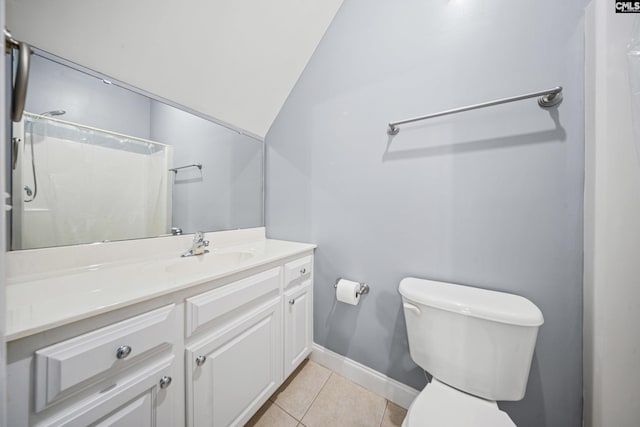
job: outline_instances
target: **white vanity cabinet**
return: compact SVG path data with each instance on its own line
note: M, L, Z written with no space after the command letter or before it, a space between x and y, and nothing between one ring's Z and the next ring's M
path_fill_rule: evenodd
M308 256L285 264L285 284L283 309L284 331L284 377L289 376L295 369L310 353L313 342L313 314L312 257Z
M242 426L262 405L283 381L282 367L281 276L282 267L277 267L215 290L187 299L186 308L188 322L187 333L194 329L206 328L201 338L187 345L185 356L186 370L187 426Z
M269 260L248 269L239 269L222 278L201 281L162 296L12 341L8 346L8 426L152 426L161 427L242 426L249 420L312 350L313 256L308 246L303 251Z
M25 357L11 357L8 366L8 424L14 426L84 426L93 425L108 426L129 425L169 427L181 418L181 364L176 359L176 348L181 342L181 306L170 304L74 337L58 340L58 330L32 337L28 344L9 344L9 355L22 352ZM35 351L26 351L22 347L35 347ZM85 321L90 330L92 323L90 319Z
M186 300L187 325L186 335L200 334L191 344L187 344L185 359L187 375L187 423L189 427L243 426L278 388L284 380L310 354L312 342L312 276L313 256L306 256L285 263L281 266Z

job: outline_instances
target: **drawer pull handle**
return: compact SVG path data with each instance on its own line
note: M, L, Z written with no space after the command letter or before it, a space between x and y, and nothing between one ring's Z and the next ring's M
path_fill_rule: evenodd
M201 355L197 357L196 357L195 361L197 366L201 366L205 363L207 359L206 356Z
M172 381L172 378L168 376L163 376L160 380L160 387L161 389L165 389L169 387Z
M294 305L295 303L295 299L290 299L289 302L290 305Z
M132 350L130 346L120 346L117 350L116 355L117 359L124 359L128 357Z
M304 275L306 272L307 271L306 268L305 269L304 267L300 269L300 274Z

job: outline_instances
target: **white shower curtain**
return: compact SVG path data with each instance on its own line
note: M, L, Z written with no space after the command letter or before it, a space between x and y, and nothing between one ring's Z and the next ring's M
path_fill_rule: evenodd
M171 232L171 178L170 173L172 150L170 146L89 128L60 120L25 114L25 118L13 132L23 134L19 147L13 187L14 202L12 244L14 250L158 236ZM23 189L25 185L34 188L31 160L31 138L33 138L36 175L38 191L34 200L27 202L30 198Z

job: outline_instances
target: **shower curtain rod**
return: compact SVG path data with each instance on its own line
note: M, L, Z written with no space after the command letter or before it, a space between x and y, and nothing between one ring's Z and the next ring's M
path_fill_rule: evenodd
M538 102L539 106L545 108L549 108L559 104L562 100L562 87L558 86L553 88L545 90L507 98L476 104L417 117L389 123L387 133L390 135L395 135L401 130L397 127L400 125L456 113L517 101L537 97L539 97Z
M169 147L170 145L146 139L102 129L89 126L74 122L59 119L56 117L42 115L25 111L24 114L28 118L44 120L78 128L85 130L97 132L111 136L132 141L163 147Z

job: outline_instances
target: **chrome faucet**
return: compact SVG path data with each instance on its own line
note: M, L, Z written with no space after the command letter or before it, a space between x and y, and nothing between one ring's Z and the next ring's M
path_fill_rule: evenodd
M209 252L209 250L205 249L209 244L209 240L204 240L204 233L199 231L194 234L194 238L192 244L192 248L186 252L181 255L181 257L187 257L199 255L202 255Z

